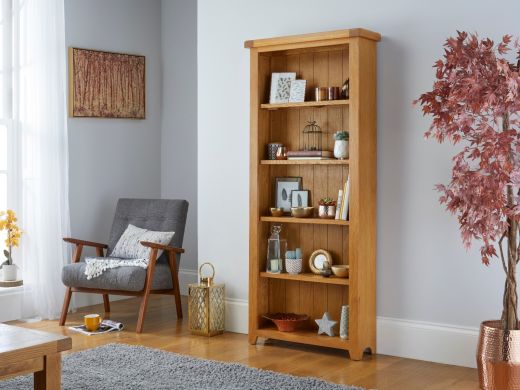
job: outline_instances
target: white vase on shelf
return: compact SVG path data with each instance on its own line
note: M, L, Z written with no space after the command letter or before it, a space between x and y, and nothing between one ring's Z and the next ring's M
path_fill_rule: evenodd
M348 339L348 331L349 311L349 306L347 305L343 305L341 309L340 326L340 338L346 340L344 339Z
M336 140L334 144L334 157L338 159L347 159L349 156L349 152L348 147L349 142L346 140Z

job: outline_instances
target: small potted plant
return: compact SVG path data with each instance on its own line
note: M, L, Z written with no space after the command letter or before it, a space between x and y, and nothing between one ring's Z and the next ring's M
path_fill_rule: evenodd
M13 265L12 252L13 247L17 247L22 233L21 229L16 224L17 220L16 215L13 210L8 210L5 212L0 210L0 231L5 230L7 231L7 236L5 240L5 243L8 249L4 250L4 254L6 259L0 266L3 272L3 281L12 281L17 280L17 267L14 263Z
M342 130L334 133L335 144L334 145L334 157L338 159L347 159L349 156L349 152L348 148L349 144L349 132Z
M319 209L318 214L320 218L335 218L336 208L336 203L332 198L326 197L328 198L324 198L320 199L319 204Z

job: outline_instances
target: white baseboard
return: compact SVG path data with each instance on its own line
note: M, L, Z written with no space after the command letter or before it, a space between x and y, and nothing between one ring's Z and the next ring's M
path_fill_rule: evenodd
M225 330L231 332L247 334L248 332L248 300L227 298L226 300L225 313L226 319Z
M378 317L377 322L377 353L441 363L476 368L475 358L479 332L478 328L463 327L454 325L405 320L392 318Z

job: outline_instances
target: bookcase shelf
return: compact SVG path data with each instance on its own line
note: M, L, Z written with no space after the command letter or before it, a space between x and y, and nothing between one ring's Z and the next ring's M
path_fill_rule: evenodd
M345 106L349 104L349 100L332 100L330 101L310 101L294 103L284 103L268 104L270 103L261 104L262 109L274 110L288 108L286 109L295 108L317 108L337 106Z
M349 285L349 278L340 278L333 276L326 278L320 275L315 274L311 273L303 273L295 275L286 273L281 273L277 274L265 272L261 272L260 276L264 278L280 279L285 280L297 281L313 283L318 283L338 285L345 286Z
M307 35L247 41L246 46L250 51L250 149L249 302L249 342L254 345L259 337L348 350L351 359L360 360L367 348L374 352L376 345L376 187L377 150L376 47L381 35L364 29L353 29ZM303 189L309 191L309 206L317 206L319 198L330 197L335 199L349 177L348 209L349 221L314 218L273 217L265 215L275 204L274 190L277 177L300 177ZM334 150L334 131L347 130L350 136L349 160L266 160L268 143L280 142L289 150L297 151L302 149L307 140L301 131L314 120L322 132L321 150ZM311 99L315 87L341 86L349 79L349 100L275 104L266 104L270 91L271 74L275 72L295 72L297 78L306 80L306 97ZM270 274L266 272L267 242L272 224L282 224L282 234L287 240L289 249L301 248L303 260L303 273L297 275L283 274ZM334 265L349 265L349 279L326 278L310 273L308 262L310 256L316 249L325 249L331 254ZM349 335L347 340L317 334L315 320L328 311L333 319L339 322L342 305L349 305ZM280 332L261 315L277 312L307 314L310 318L305 328L295 332Z
M302 224L330 225L347 226L349 225L349 221L344 220L340 220L320 218L297 218L289 216L278 217L268 216L263 216L259 218L263 222L287 223Z
M291 160L261 160L260 164L263 165L349 165L350 161L348 160L344 160L330 159L322 160L300 159L293 159Z
M303 329L292 332L280 332L274 327L268 326L270 327L262 327L257 330L258 337L270 338L273 339L319 346L333 348L348 350L350 349L350 340L342 340L339 336L332 337L325 335L318 335L316 329Z

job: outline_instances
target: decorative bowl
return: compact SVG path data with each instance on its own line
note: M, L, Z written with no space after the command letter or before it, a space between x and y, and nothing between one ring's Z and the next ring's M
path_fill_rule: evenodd
M270 209L271 215L274 217L280 217L284 215L284 212L282 208L277 208L273 207L271 208Z
M331 267L334 275L340 278L348 278L349 274L349 265L334 265Z
M288 273L293 275L298 274L302 272L302 259L289 259L285 258L285 264L287 272Z
M295 207L291 208L291 215L296 218L307 218L312 216L313 215L314 207Z
M284 332L291 332L297 330L300 326L308 321L309 316L305 314L283 313L271 313L261 316L264 318L271 320L277 327L279 331Z

